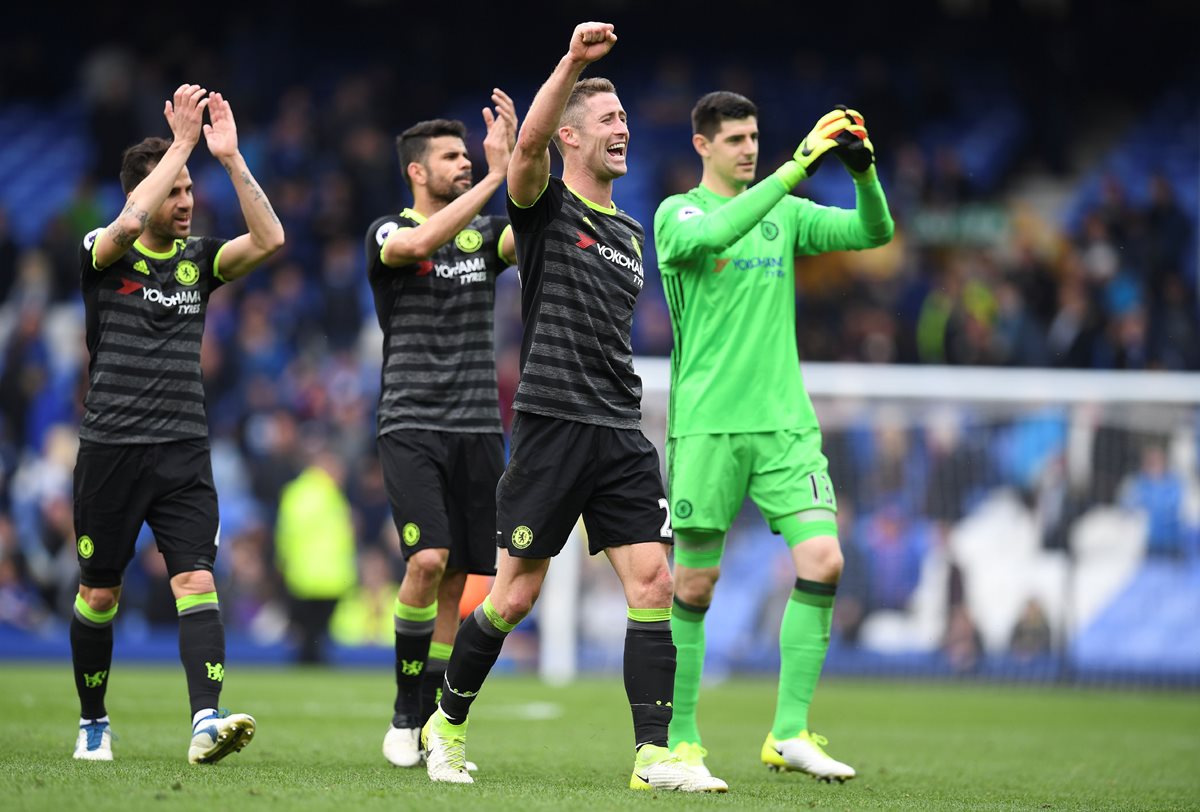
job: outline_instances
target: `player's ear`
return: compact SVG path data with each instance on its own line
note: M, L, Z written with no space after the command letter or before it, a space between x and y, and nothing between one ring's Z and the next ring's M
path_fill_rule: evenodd
M411 183L414 187L418 185L425 185L427 181L427 174L425 166L419 162L414 161L409 163L406 170Z
M694 133L692 137L692 143L695 150L700 156L705 158L709 156L710 142L702 133Z
M579 147L579 141L578 134L574 128L569 126L564 125L559 127L558 132L560 142L575 147Z

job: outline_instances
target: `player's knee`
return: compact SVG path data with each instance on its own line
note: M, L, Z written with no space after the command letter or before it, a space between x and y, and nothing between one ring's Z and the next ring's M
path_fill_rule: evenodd
M674 595L684 602L694 606L710 606L720 572L720 567L692 568L677 566L674 575Z
M502 596L493 592L491 597L493 605L496 610L506 622L514 624L518 623L530 613L538 597L540 590L528 586L514 585L507 590Z
M216 591L215 581L212 572L207 570L196 570L177 574L170 579L170 584L175 597L208 593Z
M441 581L446 571L447 559L447 550L433 549L416 552L407 560L404 580L409 582L418 587L436 587Z
M837 583L841 576L844 565L844 558L837 540L832 538L824 539L813 539L814 544L809 547L809 541L802 545L804 555L802 565L798 570L798 575L803 578L824 583Z
M669 606L674 593L674 580L665 559L661 565L637 574L632 585L632 593L629 597L631 601L631 606L642 607L650 607Z
M105 587L92 587L80 586L79 595L91 610L98 612L107 612L117 605L119 599L120 587L109 588Z
M819 562L819 566L822 571L823 576L822 581L829 583L835 582L840 579L844 565L844 558L839 546L834 545L828 550L824 552Z
M502 619L508 623L514 625L519 624L532 610L534 600L527 598L514 597L514 598L496 606L496 610Z
M829 570L830 580L840 579L844 568L844 558L840 548L831 556L829 563Z
M516 623L525 618L532 610L537 598L537 594L532 592L517 592L510 595L507 607L507 612L502 610L502 614L508 622Z

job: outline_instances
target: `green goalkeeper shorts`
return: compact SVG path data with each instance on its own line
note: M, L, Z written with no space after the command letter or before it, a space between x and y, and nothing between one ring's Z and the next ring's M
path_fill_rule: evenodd
M804 511L818 510L837 513L836 496L828 472L828 462L821 449L821 434L818 428L758 433L689 435L668 440L668 486L673 525L676 530L727 533L748 495L755 502L773 532L780 533L779 520Z

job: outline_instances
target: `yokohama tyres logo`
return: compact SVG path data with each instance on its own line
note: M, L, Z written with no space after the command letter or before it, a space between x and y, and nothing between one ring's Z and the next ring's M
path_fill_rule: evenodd
M598 255L621 268L632 270L634 282L638 288L642 287L644 279L642 261L597 240L577 230L579 241L574 244L585 251L596 245Z
M179 308L178 313L185 315L199 314L202 301L201 293L196 290L183 290L169 295L156 288L149 288L141 283L123 278L121 286L115 292L120 295L130 295L140 290L142 294L143 301L147 301L165 308Z
M143 299L169 308L181 305L197 305L201 303L201 297L199 291L192 290L186 291L181 291L165 296L161 290L150 288L143 288Z

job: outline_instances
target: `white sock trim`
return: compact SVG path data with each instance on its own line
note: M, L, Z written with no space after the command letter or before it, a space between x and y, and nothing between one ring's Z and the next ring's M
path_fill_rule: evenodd
M216 714L218 712L213 708L205 708L197 712L193 717L193 730L199 722Z

